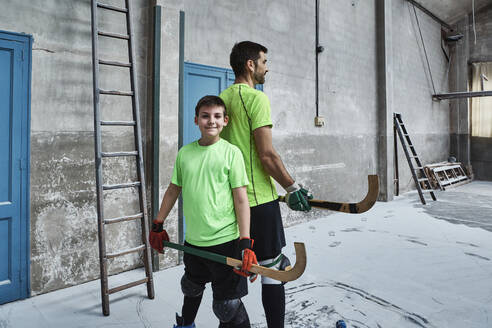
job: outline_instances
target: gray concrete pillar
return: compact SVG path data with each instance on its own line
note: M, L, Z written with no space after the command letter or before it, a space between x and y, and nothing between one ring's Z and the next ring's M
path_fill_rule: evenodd
M392 0L377 0L376 4L377 48L378 113L378 173L380 181L380 189L379 200L388 201L392 201L394 194L394 159L393 136L393 103L394 99L393 84L393 64L392 41Z
M469 98L458 98L460 99L450 100L450 154L456 157L458 161L462 163L466 166L470 165L470 121ZM463 33L464 37L454 45L454 48L449 82L450 86L450 91L467 91L469 84L469 66L468 62L469 56L469 42L470 38L469 23L469 18L468 16L457 24L457 32Z

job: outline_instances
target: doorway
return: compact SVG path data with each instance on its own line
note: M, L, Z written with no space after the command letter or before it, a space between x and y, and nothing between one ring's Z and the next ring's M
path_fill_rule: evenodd
M0 151L2 155L0 159L0 304L28 297L30 289L29 272L29 160L30 126L30 84L32 37L27 35L0 31L0 96Z

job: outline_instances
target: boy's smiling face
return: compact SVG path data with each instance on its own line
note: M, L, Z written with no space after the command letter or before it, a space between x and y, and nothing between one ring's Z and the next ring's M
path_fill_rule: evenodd
M211 144L219 140L219 135L223 128L228 122L228 117L224 115L224 108L220 106L211 105L213 106L204 106L199 109L198 117L195 117L195 124L197 124L200 130L201 134L201 140L207 143L207 144Z

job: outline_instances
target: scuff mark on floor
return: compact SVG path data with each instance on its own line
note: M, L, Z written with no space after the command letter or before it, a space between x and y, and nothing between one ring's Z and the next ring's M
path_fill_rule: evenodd
M464 254L471 256L476 257L483 260L490 261L490 259L486 257L473 253L465 252Z

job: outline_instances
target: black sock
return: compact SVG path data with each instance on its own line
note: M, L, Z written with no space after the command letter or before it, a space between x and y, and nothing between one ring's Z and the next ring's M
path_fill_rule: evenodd
M202 295L195 297L191 297L185 296L184 299L182 310L183 325L185 326L190 325L193 323L196 317L202 298L203 294Z
M267 321L268 328L284 328L285 312L285 292L284 285L278 284L263 284L262 287L262 301Z

